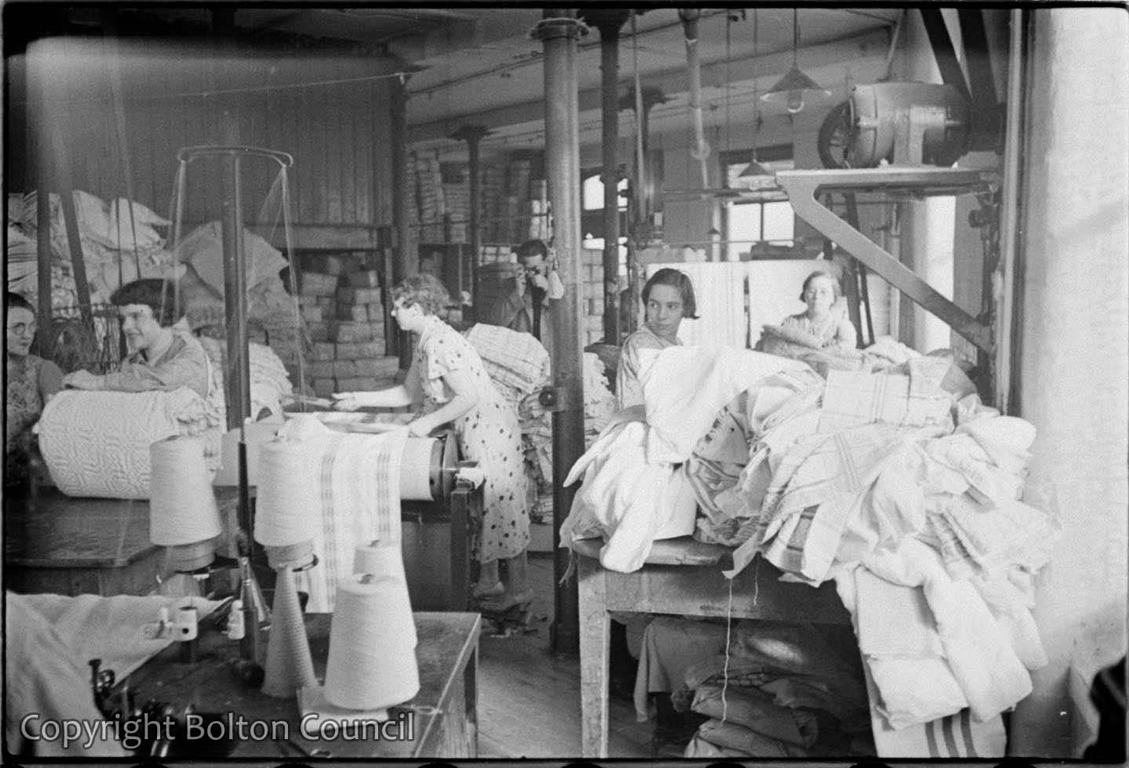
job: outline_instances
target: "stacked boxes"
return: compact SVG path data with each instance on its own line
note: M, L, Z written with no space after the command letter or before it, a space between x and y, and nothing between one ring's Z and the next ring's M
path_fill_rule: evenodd
M302 271L300 304L313 342L308 373L315 394L324 397L336 392L378 389L390 385L398 369L398 357L385 357L385 336L384 311L378 272L357 267L355 262L344 261L339 264L321 264L322 268L339 269L338 274Z

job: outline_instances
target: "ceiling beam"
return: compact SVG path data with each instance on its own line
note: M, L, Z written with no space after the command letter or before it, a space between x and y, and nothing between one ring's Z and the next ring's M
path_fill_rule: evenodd
M544 105L539 99L474 113L459 115L444 119L409 124L413 144L444 140L463 123L470 122L489 128L498 128L543 119ZM811 70L831 66L885 51L889 41L889 30L875 30L857 36L829 43L800 48L798 57L801 68ZM728 67L730 82L739 82L760 78L771 78L787 70L792 64L791 50L731 61ZM685 69L673 69L640 78L645 86L658 88L667 95L687 92L689 85ZM722 60L702 65L702 87L721 88L725 83L726 65ZM582 89L579 94L579 110L583 112L600 109L601 103L600 87ZM621 82L621 88L626 88L628 81L625 77ZM409 116L411 112L411 103L409 99Z

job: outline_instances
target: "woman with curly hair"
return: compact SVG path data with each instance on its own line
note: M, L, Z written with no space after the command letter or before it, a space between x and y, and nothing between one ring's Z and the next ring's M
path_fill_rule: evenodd
M407 425L411 435L424 436L444 424L452 423L464 458L478 462L485 475L483 522L475 553L481 569L472 593L479 598L490 598L489 607L502 608L528 603L533 596L527 585L525 551L529 542L529 521L520 427L516 412L494 386L472 344L437 316L449 302L448 292L433 275L419 274L405 279L392 289L393 316L401 329L416 334L417 340L410 369L404 383L378 391L334 393L337 409L351 410L361 407L415 407L420 414ZM499 560L507 560L507 585L500 582Z

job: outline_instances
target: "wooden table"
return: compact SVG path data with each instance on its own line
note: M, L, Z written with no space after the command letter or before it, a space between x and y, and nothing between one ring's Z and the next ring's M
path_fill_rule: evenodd
M199 639L195 664L182 663L176 642L129 677L129 683L140 705L151 698L172 704L179 714L190 703L197 713L231 713L243 722L245 731L253 736L256 728L275 736L284 731L304 751L327 750L331 758L364 759L474 758L477 754L477 686L478 642L481 620L477 613L415 613L418 642L416 653L421 687L415 699L389 711L393 721L406 711L414 718L412 740L304 739L296 699L277 699L240 684L232 669L239 656L238 643L227 639L216 629L205 631ZM270 737L237 741L231 758L301 762L305 759L295 747ZM306 615L306 625L315 672L323 682L328 651L331 614ZM175 747L168 760L202 755L178 754Z
M157 576L163 572L166 556L164 549L151 543L149 536L149 500L130 500L70 497L50 486L27 496L4 499L5 581L7 587L22 593L95 594L103 596L147 594L157 587ZM238 503L238 489L216 487L216 496L223 516Z
M721 572L732 566L731 548L705 544L686 537L656 542L642 569L629 574L605 570L597 560L603 540L590 539L572 543L577 556L581 668L581 756L607 758L608 742L608 676L610 612L648 613L744 619L763 619L825 623L850 623L850 617L830 582L815 588L799 583L780 582L781 570L759 558L730 582Z

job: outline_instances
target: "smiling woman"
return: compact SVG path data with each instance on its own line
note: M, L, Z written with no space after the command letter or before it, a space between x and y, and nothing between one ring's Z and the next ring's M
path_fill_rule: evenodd
M119 371L101 376L82 370L67 375L63 380L64 385L79 389L136 392L156 390L170 391L182 387L187 387L207 398L209 381L207 357L202 345L185 329L173 325L176 320L172 284L160 279L142 279L124 285L111 295L111 302L120 308L122 328L132 352L122 363Z

